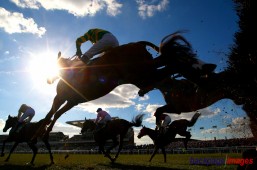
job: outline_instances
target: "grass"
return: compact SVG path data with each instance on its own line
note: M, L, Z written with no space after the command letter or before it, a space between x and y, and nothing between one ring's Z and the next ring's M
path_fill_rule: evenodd
M8 162L4 162L6 155L4 158L0 156L0 170L31 170L29 169L37 170L79 170L83 169L94 170L103 170L101 169L110 170L137 170L135 169L144 170L148 170L152 169L157 170L206 170L213 170L211 169L220 170L232 170L236 169L237 165L223 165L219 166L215 165L210 166L200 165L190 165L190 158L220 158L225 159L227 154L167 154L167 163L164 163L163 159L163 155L158 154L153 158L152 162L148 162L150 155L131 155L121 154L114 164L113 164L106 158L102 155L98 154L69 154L69 158L65 159L65 154L54 154L54 165L49 166L50 160L48 154L38 154L35 159L34 166L25 164L30 161L32 156L31 154L13 154ZM238 154L228 154L229 157L234 158L238 158L242 155Z

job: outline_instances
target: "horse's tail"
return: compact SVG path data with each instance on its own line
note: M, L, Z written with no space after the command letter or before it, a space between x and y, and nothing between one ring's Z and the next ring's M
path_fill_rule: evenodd
M198 119L201 114L198 112L196 112L189 122L188 125L188 127L190 127L194 125Z
M130 125L133 126L137 127L141 126L142 122L142 120L145 114L140 114L136 116L132 121L131 123L130 121Z

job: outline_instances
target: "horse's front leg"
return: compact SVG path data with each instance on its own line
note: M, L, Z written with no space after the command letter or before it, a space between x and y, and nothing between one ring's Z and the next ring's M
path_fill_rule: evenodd
M33 140L37 138L42 135L43 131L44 131L46 126L51 119L52 117L57 111L65 101L66 100L61 99L58 95L56 95L53 102L52 106L50 110L46 116L44 121L38 129L34 135L31 140Z
M150 163L151 161L157 152L159 148L158 146L157 148L157 144L154 148L154 150L149 161Z
M38 151L38 149L35 145L35 143L29 142L28 143L29 147L32 149L33 153L33 154L30 164L33 165L34 165L34 161L37 153Z
M111 158L110 153L105 151L104 149L104 145L102 144L100 144L99 147L100 152L104 154L104 157L106 157L110 159L111 161L112 162L113 162L113 158Z
M54 164L53 157L51 150L51 147L48 140L50 138L46 137L42 139L45 144L45 145L48 150L50 157L50 158L51 164L50 162L51 165Z
M55 113L54 118L47 129L47 130L45 134L45 135L50 133L51 132L54 125L58 118L64 113L69 110L73 107L75 106L75 104L70 102L67 102L62 108Z
M114 148L119 145L119 143L117 137L113 137L112 139L113 143L107 150L107 151L105 152L110 153L110 151Z
M1 157L2 157L6 154L4 154L5 143L9 140L7 139L3 141L2 149L1 153Z
M5 162L9 162L7 161L9 160L12 153L19 143L17 142L15 142L9 153L8 157L5 159Z

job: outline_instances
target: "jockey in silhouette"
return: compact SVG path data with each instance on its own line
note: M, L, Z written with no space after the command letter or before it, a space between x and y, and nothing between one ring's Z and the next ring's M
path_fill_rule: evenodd
M111 121L111 116L105 111L100 108L98 108L96 112L98 113L95 122L97 125L96 131L97 130L98 130L103 127L110 121Z
M19 109L18 112L18 122L13 131L12 129L12 132L18 133L22 124L25 122L28 123L31 121L35 114L35 113L34 109L29 106L25 104L22 104Z
M166 130L169 126L170 122L171 124L171 119L169 115L165 114L162 114L160 115L158 121L156 118L156 130L159 129L162 134L166 132ZM156 116L155 114L154 116Z
M93 29L89 29L83 36L79 37L76 41L76 46L77 50L76 54L86 65L90 59L94 56L98 54L102 53L114 47L120 46L119 45L119 43L115 36L111 33L107 31L102 29L95 28ZM93 45L89 50L82 55L81 46L82 42L83 43L87 41L90 41Z

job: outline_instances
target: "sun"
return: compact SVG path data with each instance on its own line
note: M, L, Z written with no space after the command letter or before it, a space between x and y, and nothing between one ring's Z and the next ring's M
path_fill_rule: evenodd
M38 55L33 55L30 59L29 61L27 70L33 82L34 86L42 87L42 86L47 84L47 78L58 76L59 70L59 68L57 62L57 54L56 54L52 52L48 52Z

